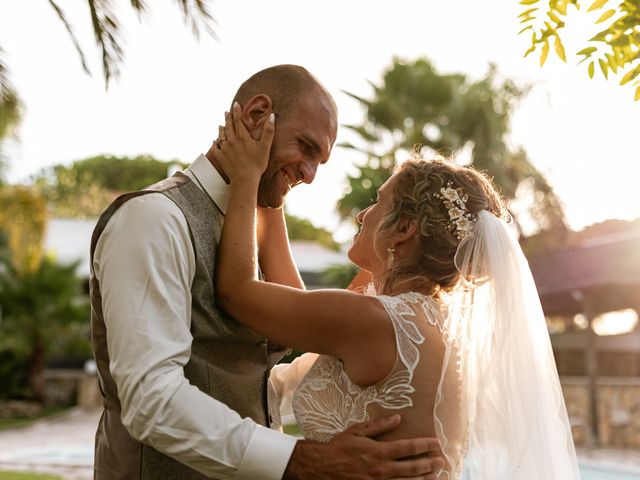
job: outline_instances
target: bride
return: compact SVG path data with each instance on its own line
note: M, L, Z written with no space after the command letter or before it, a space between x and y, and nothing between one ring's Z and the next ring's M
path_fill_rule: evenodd
M270 378L282 398L294 391L291 403L298 423L306 439L323 442L356 423L399 412L403 419L401 426L381 439L438 436L447 462L441 478L568 480L579 476L569 424L542 310L528 265L509 227L502 200L488 179L477 171L440 160L426 161L416 157L405 162L379 190L375 202L356 216L361 227L349 251L349 258L371 276L370 296L347 290L305 290L259 280L256 196L260 177L266 167L274 132L273 117L266 124L260 140L254 140L239 119L240 107L235 105L233 114L228 114L215 156L230 180L230 195L216 271L216 301L236 319L278 343L317 354L305 354L289 365L277 366ZM267 232L284 231L281 211L261 212L260 264L283 269L293 268L286 239ZM263 258L270 251L279 251L285 254ZM269 242L279 242L279 248L264 247Z

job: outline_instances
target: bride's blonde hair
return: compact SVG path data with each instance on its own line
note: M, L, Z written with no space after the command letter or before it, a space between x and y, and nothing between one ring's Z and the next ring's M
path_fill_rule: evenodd
M382 277L378 290L384 294L394 293L400 285L408 283L429 294L436 294L440 291L450 291L459 280L459 274L453 261L460 241L451 225L451 219L441 195L441 189L449 187L460 190L467 196L465 210L472 216L484 209L501 218L508 218L508 214L503 200L490 179L484 174L468 166L460 166L442 157L431 160L425 160L415 151L410 158L396 168L397 183L393 195L393 206L381 221L378 234L384 236L391 235L403 219L415 220L417 224L414 252L403 258L397 257Z

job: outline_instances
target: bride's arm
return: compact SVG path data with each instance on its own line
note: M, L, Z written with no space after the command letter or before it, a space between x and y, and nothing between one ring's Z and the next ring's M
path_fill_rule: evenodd
M304 289L304 285L293 259L289 243L283 208L278 209L257 207L257 239L259 264L266 281L300 289Z
M274 125L266 121L261 139L258 143L250 137L243 124L238 120L230 119L227 123L227 141L222 143L222 150L215 153L231 180L229 202L224 225L216 271L216 291L219 304L238 320L278 343L302 350L330 354L345 360L368 357L372 371L388 371L395 356L395 344L393 328L382 305L377 299L342 290L323 290L307 291L257 280L256 227L256 200L260 175L266 169ZM234 117L238 119L241 113L238 109ZM377 355L370 355L375 350Z

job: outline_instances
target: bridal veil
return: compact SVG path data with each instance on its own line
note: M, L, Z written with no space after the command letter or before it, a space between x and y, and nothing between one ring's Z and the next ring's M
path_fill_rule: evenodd
M507 223L484 210L478 213L473 229L461 242L456 255L456 265L461 274L460 285L449 295L449 310L444 327L446 352L435 405L436 430L450 468L450 477L475 480L567 480L580 478L570 427L545 320L535 285L527 262L514 234Z

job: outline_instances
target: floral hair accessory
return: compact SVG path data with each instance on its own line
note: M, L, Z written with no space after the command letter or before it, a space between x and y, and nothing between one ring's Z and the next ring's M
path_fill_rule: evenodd
M467 211L466 203L468 200L468 196L462 188L453 188L452 182L448 182L446 186L440 189L440 193L433 194L435 197L441 199L448 212L449 220L447 226L454 236L460 241L471 233L476 216Z

